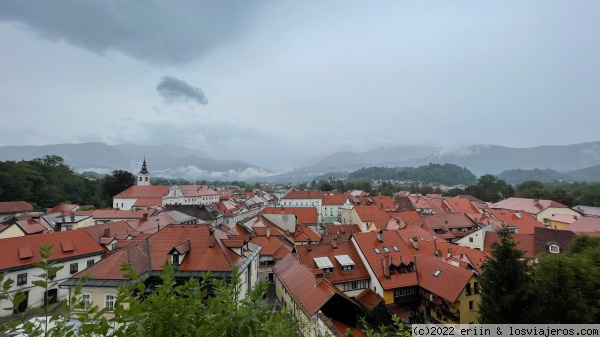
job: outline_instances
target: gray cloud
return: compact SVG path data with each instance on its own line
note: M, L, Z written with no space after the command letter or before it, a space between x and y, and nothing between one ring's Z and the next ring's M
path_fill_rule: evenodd
M45 38L52 40L63 40L71 44L100 53L119 51L136 58L164 64L185 63L205 55L216 46L230 41L241 35L262 2L252 1L200 1L188 0L178 1L176 5L161 0L150 0L145 2L109 0L101 1L57 0L55 1L0 1L0 21L13 22L30 29Z
M192 86L186 82L170 76L164 76L157 86L156 89L160 95L170 102L181 100L182 101L193 101L199 104L206 105L208 101L203 91L199 88Z

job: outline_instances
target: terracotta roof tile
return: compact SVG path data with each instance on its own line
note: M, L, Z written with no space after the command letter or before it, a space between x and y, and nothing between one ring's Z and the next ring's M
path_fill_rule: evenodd
M308 245L297 246L296 250L299 261L313 271L319 268L313 258L328 257L334 266L332 274L325 274L324 277L334 284L353 281L370 279L369 274L353 244L349 241L337 242L337 249L330 244L311 244L309 249ZM341 266L334 256L347 255L354 263L354 268L350 271L343 271Z
M533 234L512 234L512 238L516 244L516 249L523 251L525 258L534 258L536 254L535 251L535 242ZM489 231L485 233L484 244L484 251L490 252L494 249L494 244L498 244L501 242L500 238L496 232Z
M339 194L331 195L327 194L322 196L322 205L325 206L339 206L343 205L346 201L348 197L347 195Z
M375 205L369 206L358 205L354 206L354 210L362 222L369 222L373 224L377 229L383 229L387 226L388 222L391 218L390 214L389 214L384 210Z
M572 223L565 228L565 230L569 230L575 232L600 232L600 217L580 217L578 220Z
M322 196L322 192L313 190L303 191L292 189L281 199L321 199Z
M318 213L316 207L267 207L261 211L261 214L282 214L295 215L297 219L297 223L304 224L318 224Z
M516 211L512 210L489 210L487 214L490 214L499 221L504 224L518 228L518 234L533 234L534 228L539 227L544 227L544 225L540 222L532 215L527 212Z
M371 289L366 289L358 295L355 299L362 306L368 310L372 310L383 301L384 301L384 299Z
M78 230L41 234L12 238L0 239L0 255L3 257L0 260L0 270L30 265L35 261L40 260L38 249L46 244L53 245L50 257L50 261L66 258L74 258L78 256L92 254L102 254L105 250L84 231L80 229ZM22 247L30 247L32 254L32 258L19 258L19 249Z
M456 301L466 285L475 274L471 271L447 263L426 255L416 255L417 273L420 287L443 298L448 301L453 303Z
M491 208L500 209L517 210L521 210L535 215L546 209L551 207L558 208L568 208L568 207L552 200L517 198L513 197L501 201L497 203L491 205Z
M33 207L30 203L23 201L16 201L14 202L0 202L0 214L20 213L29 211L33 211Z
M474 214L480 214L479 210L473 205L469 199L465 198L460 198L457 197L453 198L449 198L445 199L445 203L450 207L452 211L457 213Z

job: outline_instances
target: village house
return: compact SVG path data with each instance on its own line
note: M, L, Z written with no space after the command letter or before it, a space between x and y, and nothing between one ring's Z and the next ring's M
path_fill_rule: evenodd
M341 222L341 211L343 206L347 199L347 195L337 194L327 194L327 192L323 192L322 201L322 207L321 211L323 222L327 224L338 222Z
M63 267L57 273L53 281L60 283L75 274L99 262L104 256L104 249L84 231L80 230L65 231L2 239L0 241L0 273L15 281L9 291L13 296L19 293L26 295L25 299L14 312L10 310L4 310L0 311L0 317L5 317L17 312L22 312L28 307L38 307L51 303L55 303L68 298L69 292L54 286L45 293L41 287L35 286L33 282L39 279L38 275L42 273L41 269L34 267L33 263L40 260L39 248L46 245L52 245L49 261L57 267ZM12 308L12 303L8 300L0 300L0 308Z
M564 205L552 200L518 198L514 197L503 200L491 205L490 208L497 209L501 209L517 211L523 211L531 214L536 217L537 220L549 226L549 219L556 214L567 214L577 216L580 214Z
M178 204L185 205L209 205L218 203L220 199L219 197L219 193L205 185L174 185L169 188L167 195L163 196L162 201L162 205L174 205Z
M20 215L24 213L33 211L33 207L30 203L23 201L15 201L13 202L0 202L0 221L3 221L14 216Z
M232 240L225 232L211 228L207 225L170 225L141 241L137 241L113 253L84 272L76 274L61 283L60 287L69 291L75 286L80 284L83 277L89 274L89 280L83 285L82 297L88 305L95 304L110 311L114 306L119 286L130 283L120 268L123 262L129 263L145 284L147 291L152 291L157 282L160 282L159 275L167 261L176 269L176 280L181 282L193 277L202 278L205 273L210 271L214 277L232 280L234 266L238 268L240 282L238 300L242 300L258 283L259 254L263 247L236 238Z
M25 213L18 216L13 216L0 223L0 239L30 235L54 232L54 227L47 222L40 218L43 214L37 214L33 216L29 213Z

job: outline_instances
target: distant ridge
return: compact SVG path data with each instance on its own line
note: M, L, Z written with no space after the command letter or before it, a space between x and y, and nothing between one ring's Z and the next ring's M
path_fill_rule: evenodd
M144 155L147 160L150 172L155 177L194 179L227 180L249 179L262 177L273 174L271 171L243 161L211 159L205 152L177 146L166 145L160 146L148 146L129 144L108 145L100 142L89 142L76 144L61 144L38 146L8 146L0 147L0 160L28 160L54 154L63 157L66 163L79 172L88 171L95 171L99 173L108 173L116 169L126 170L135 174L139 171Z

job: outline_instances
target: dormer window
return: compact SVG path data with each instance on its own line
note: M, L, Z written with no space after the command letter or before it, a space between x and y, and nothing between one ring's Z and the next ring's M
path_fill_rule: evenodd
M172 265L176 266L180 265L180 255L176 252L175 251L172 255Z
M553 244L549 246L549 250L551 254L552 253L556 254L560 253L560 247L558 245L554 244Z
M340 265L342 269L342 271L352 271L355 264L351 258L347 255L343 254L345 255L336 255L335 258L338 262Z

